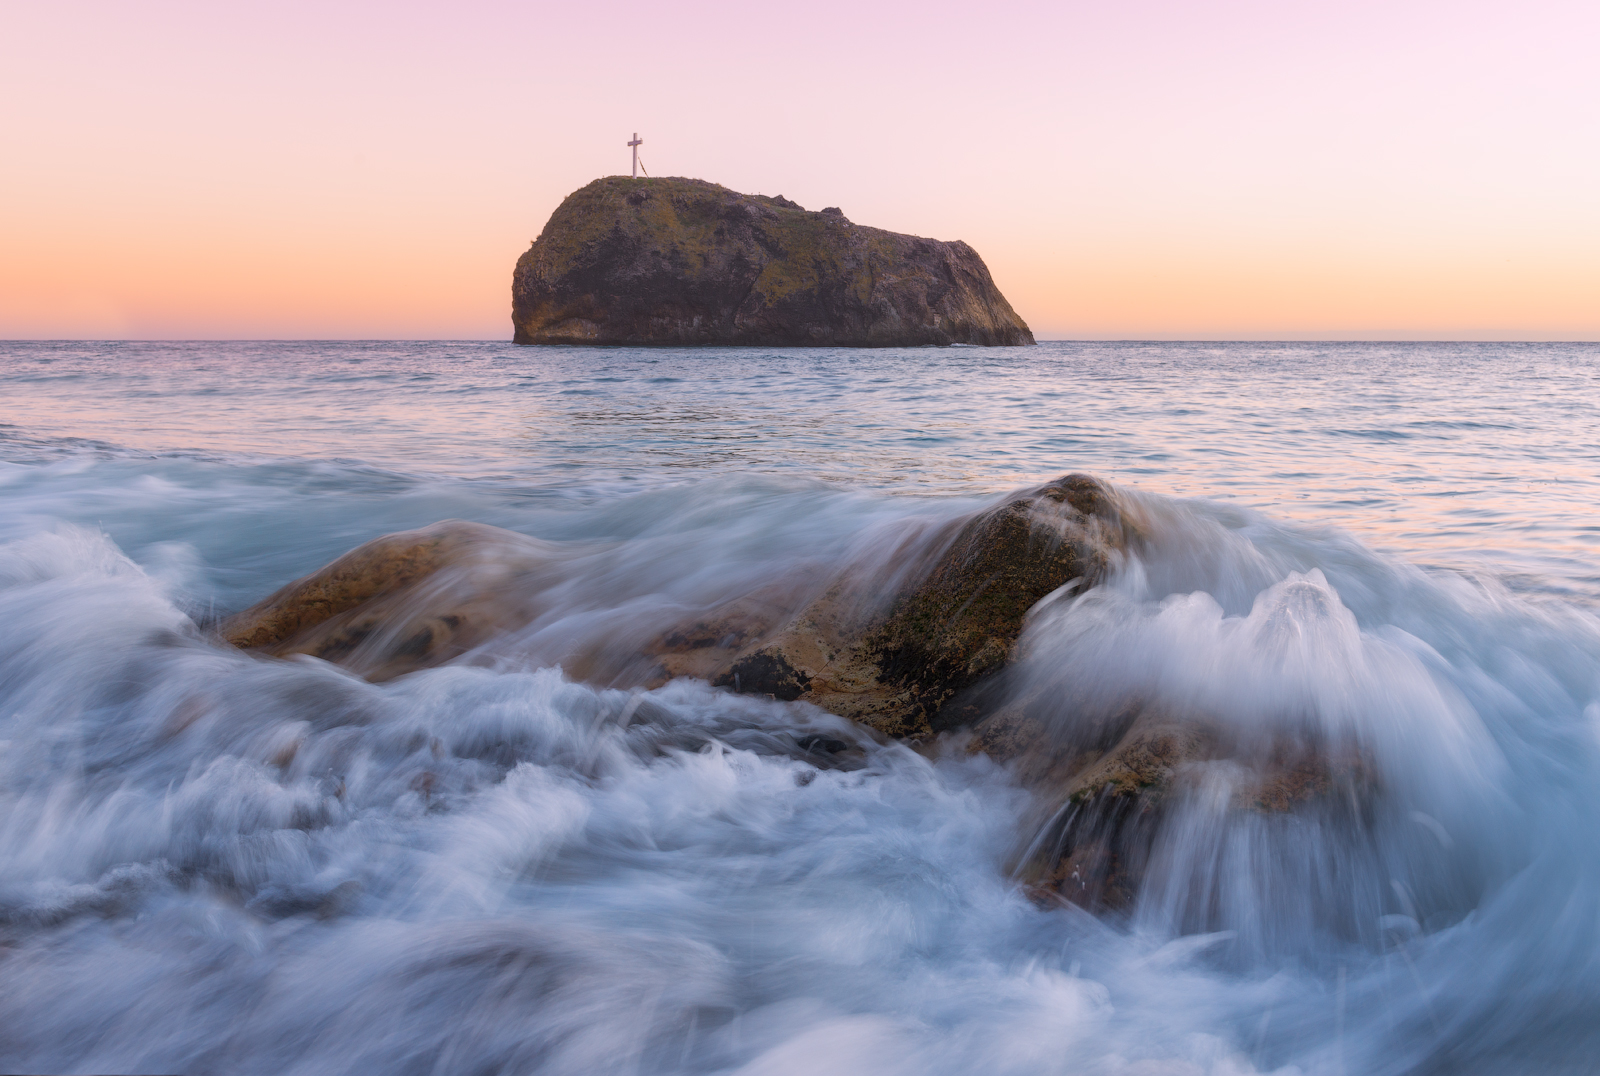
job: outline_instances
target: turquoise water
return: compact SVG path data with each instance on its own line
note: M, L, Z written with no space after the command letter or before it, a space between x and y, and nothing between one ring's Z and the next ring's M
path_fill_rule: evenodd
M1600 346L1536 344L1048 344L1026 349L809 350L531 349L484 343L0 344L0 1067L8 1070L244 1072L1589 1072L1600 1040L1600 566ZM1010 774L983 761L870 745L866 769L808 775L772 738L837 722L803 705L759 702L681 681L641 697L567 680L559 666L570 645L690 613L799 569L858 560L901 535L1071 470L1100 474L1145 506L1156 528L1152 547L1092 594L1039 612L1019 677L1199 705L1253 731L1291 714L1352 734L1379 760L1385 792L1359 831L1329 819L1251 829L1189 808L1177 813L1162 869L1126 918L1034 907L1000 869L1026 809ZM199 627L372 536L452 516L490 522L563 545L572 576L539 622L490 646L494 660L370 685L316 662L266 662L214 646Z

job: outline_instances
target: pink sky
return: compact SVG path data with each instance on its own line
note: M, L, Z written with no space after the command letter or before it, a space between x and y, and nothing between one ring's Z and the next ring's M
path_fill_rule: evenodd
M404 337L508 338L511 266L564 195L598 176L628 170L627 137L637 129L652 174L700 176L745 191L787 195L811 209L837 204L856 222L973 244L1040 338L1600 338L1600 3L1417 2L826 3L780 7L730 3L84 3L5 4L1 10L0 337Z

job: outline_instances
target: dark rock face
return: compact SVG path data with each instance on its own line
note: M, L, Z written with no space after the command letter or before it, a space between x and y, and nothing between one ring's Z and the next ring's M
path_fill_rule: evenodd
M998 290L978 253L965 243L936 241L852 224L837 207L810 213L788 199L743 195L698 179L599 179L568 197L517 264L512 285L514 342L528 344L731 345L804 346L1022 345L1035 343L1032 334Z

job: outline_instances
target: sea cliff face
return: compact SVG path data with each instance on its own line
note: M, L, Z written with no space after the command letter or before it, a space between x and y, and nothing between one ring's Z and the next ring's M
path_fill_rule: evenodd
M785 198L744 195L699 179L610 177L595 181L566 198L515 268L512 291L515 342L525 344L904 346L936 344L1033 345L1032 333L999 292L979 254L964 242L942 242L853 224L837 209L810 212Z

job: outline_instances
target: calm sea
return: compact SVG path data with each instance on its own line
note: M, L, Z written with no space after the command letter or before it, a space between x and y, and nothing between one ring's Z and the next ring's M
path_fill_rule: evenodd
M604 349L386 343L0 343L0 1070L93 1072L1206 1073L1594 1072L1600 1036L1600 345L1048 343L1027 349ZM1279 712L1355 733L1381 771L1379 802L1359 833L1314 819L1242 824L1191 812L1173 841L1164 882L1115 919L1030 904L1003 875L1026 800L1007 772L983 760L878 747L864 770L817 774L745 733L809 720L800 704L757 702L684 681L650 693L650 721L607 719L639 701L531 664L436 669L373 686L317 662L267 662L213 645L199 628L375 535L457 516L566 544L580 573L537 630L559 636L702 607L803 563L839 563L905 520L947 519L1069 470L1099 474L1148 506L1158 539L1093 598L1055 605L1029 627L1028 674L1203 706L1249 728Z

